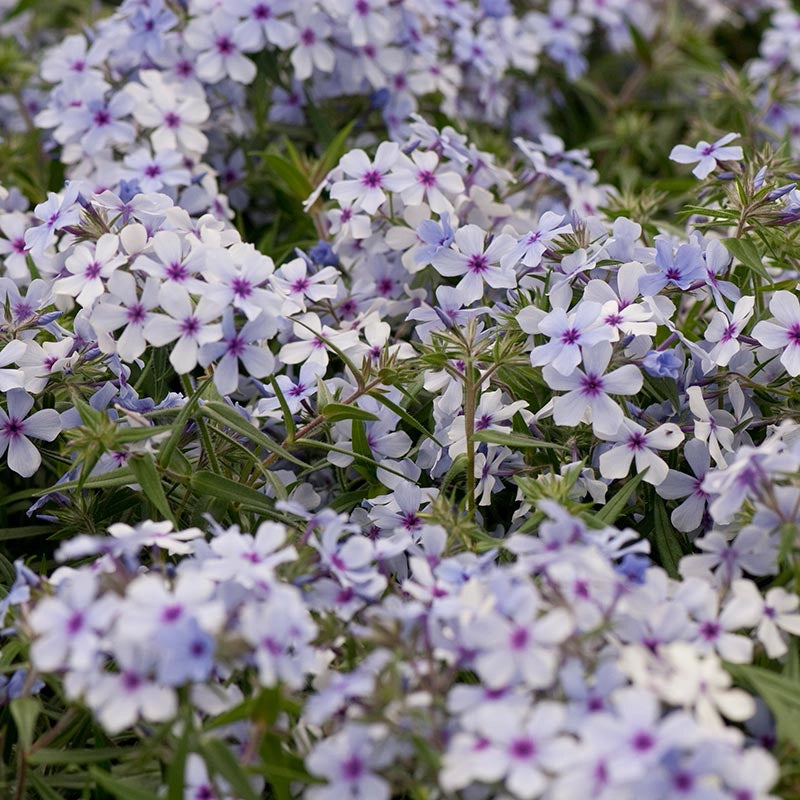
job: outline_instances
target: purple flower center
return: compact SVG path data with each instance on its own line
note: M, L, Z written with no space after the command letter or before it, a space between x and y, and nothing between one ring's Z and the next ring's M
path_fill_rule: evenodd
M99 277L101 270L101 266L96 262L91 262L86 266L85 271L85 277L91 280L93 280Z
M678 772L673 779L673 784L678 791L683 792L689 792L693 788L694 782L693 776L687 772Z
M174 622L181 617L183 610L183 606L180 604L174 604L166 607L163 611L161 617L162 621L168 623Z
M19 254L24 253L26 248L24 238L20 237L11 241L11 246L13 251Z
M369 188L378 188L381 184L381 173L373 168L363 173L361 179L361 183Z
M575 345L580 338L581 333L579 329L571 328L562 332L561 337L561 343L568 345Z
M183 264L176 262L171 262L165 269L167 279L179 282L185 281L188 276L188 272L186 268Z
M252 292L252 284L246 278L237 276L231 281L231 289L234 295L241 298L247 298Z
M191 316L181 321L180 330L182 335L192 337L196 336L200 328L200 324L196 317Z
M636 432L629 437L627 444L628 448L632 450L637 451L644 449L646 444L646 440L644 436L640 433Z
M145 318L146 314L145 308L140 304L135 304L128 309L126 316L129 323L136 324L141 324Z
M161 167L157 164L152 163L147 166L144 171L145 176L153 178L161 174Z
M790 345L800 346L800 323L794 323L787 331L787 335Z
M109 124L111 120L110 115L108 111L104 109L100 109L94 113L93 117L93 121L95 125L99 127L103 127Z
M738 329L736 323L730 323L724 330L721 337L721 341L725 342L729 341L735 337Z
M173 129L179 127L181 123L181 119L178 115L173 112L167 112L164 117L164 122L167 127Z
M512 741L510 750L512 757L519 759L529 759L535 755L536 751L535 743L531 739L527 738L519 738Z
M315 43L316 39L315 33L311 28L306 28L301 32L300 37L302 44L309 46Z
M510 645L513 650L521 650L525 648L529 639L529 634L526 628L522 627L516 627L512 633L510 639Z
M235 49L233 42L226 36L221 36L216 40L215 44L217 51L222 55L231 55Z
M773 620L776 616L776 611L774 607L765 604L763 611L764 615Z
M121 680L122 687L129 692L134 692L139 688L142 682L141 677L135 672L129 670L122 673Z
M699 629L699 632L702 637L708 641L714 641L719 637L721 630L719 623L712 621L707 621L702 623Z
M294 385L289 389L288 394L291 397L297 398L302 396L306 390L307 387L303 383L299 383Z
M475 430L485 430L491 425L492 421L492 416L488 414L483 414L475 423Z
M258 20L262 21L265 20L270 19L272 15L272 11L270 7L264 3L260 3L253 8L253 17Z
M369 14L370 10L369 3L365 0L358 0L355 4L355 11L361 16L365 16Z
M484 254L475 254L469 257L467 264L468 271L479 274L486 272L489 266L488 261Z
M433 172L426 170L420 170L417 176L418 182L427 187L433 187L436 183L436 178Z
M244 352L246 346L244 341L238 334L229 340L227 344L227 353L232 355L238 357Z
M636 734L632 740L633 749L639 752L645 752L651 749L655 743L653 736L649 732L641 731Z
M602 377L594 374L590 373L581 378L581 393L586 396L594 397L600 394L603 389Z
M341 773L344 780L352 782L358 781L365 771L365 766L363 762L355 753L341 763Z
M2 423L2 436L7 439L12 440L22 436L24 432L24 424L23 420L12 417Z
M67 622L67 633L72 636L78 633L84 627L84 617L80 612L76 611L71 616Z

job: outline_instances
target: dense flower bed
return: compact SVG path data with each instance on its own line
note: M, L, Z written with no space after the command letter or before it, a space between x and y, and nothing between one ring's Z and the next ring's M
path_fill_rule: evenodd
M417 0L131 0L109 5L3 3L0 240L0 735L2 796L315 800L651 799L763 800L800 794L799 424L800 302L798 295L800 16L785 2Z

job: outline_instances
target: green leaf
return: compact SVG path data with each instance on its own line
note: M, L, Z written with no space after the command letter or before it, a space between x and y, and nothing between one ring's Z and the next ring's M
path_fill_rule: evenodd
M30 538L42 536L55 533L58 529L54 526L50 525L30 525L28 526L23 526L7 528L0 528L0 541L5 541L15 539Z
M200 749L209 771L213 774L221 776L232 788L236 796L242 800L259 800L258 795L251 785L249 777L229 748L222 740L210 738L200 742Z
M739 665L725 664L726 668L737 681L749 685L767 704L775 716L777 723L777 732L780 740L792 742L795 747L800 746L800 681L764 668L748 665Z
M38 800L63 800L63 795L58 793L46 783L44 778L39 776L34 772L28 772L28 781L36 791Z
M261 157L266 168L293 197L302 202L312 193L313 188L307 177L298 167L282 156L274 153L263 153Z
M154 794L152 790L143 788L137 785L120 780L103 771L96 768L90 768L90 775L100 787L110 793L119 800L153 800Z
M106 748L70 749L44 748L36 750L28 759L29 763L37 765L56 765L87 764L119 759L127 755L134 755L140 752L139 748L106 747Z
M351 405L333 402L326 405L321 412L325 419L332 422L340 421L349 419L354 420L375 421L379 419L375 414L364 410L354 405Z
M356 121L352 120L340 130L332 140L319 160L314 171L313 184L319 184L338 163L345 150L347 140L354 126Z
M185 776L185 768L189 750L189 739L193 729L187 723L184 730L170 759L166 774L167 790L167 800L183 800L184 796Z
M19 745L23 751L29 750L32 743L37 720L41 712L41 705L35 697L20 697L10 701L10 711L16 727Z
M683 554L678 534L672 526L664 501L656 496L653 500L652 510L654 521L653 543L661 565L671 577L678 578L678 564Z
M153 457L148 453L138 453L128 458L128 465L142 489L145 496L156 508L164 518L170 521L177 527L177 523L173 514L163 487L162 481L155 464Z
M594 518L604 524L609 525L613 524L616 520L623 512L628 502L643 479L646 472L646 469L636 475L634 478L627 482L601 510L594 514Z
M235 503L242 507L267 517L285 522L285 517L275 510L272 500L262 493L250 487L210 471L200 470L192 475L191 481L192 491L201 496L208 496Z
M222 403L210 401L201 406L203 415L216 422L224 425L267 450L303 468L309 468L309 465L293 455L281 445L274 441L269 437L239 414L236 410Z
M505 432L494 430L481 430L473 434L473 441L499 445L504 445L510 448L514 448L555 449L565 451L569 449L562 445L511 432Z
M378 390L373 390L367 394L396 414L407 424L426 437L431 439L437 446L442 447L443 445L414 417L407 411L398 404L388 398Z
M80 488L88 489L91 488L112 488L127 485L137 482L135 477L129 466L125 466L87 479L82 486L79 480L75 480L62 483L58 483L48 488L33 493L34 496L40 496L63 491Z
M747 268L753 271L771 285L772 280L762 262L762 257L756 244L751 239L738 239L733 238L721 240L730 253L743 265Z

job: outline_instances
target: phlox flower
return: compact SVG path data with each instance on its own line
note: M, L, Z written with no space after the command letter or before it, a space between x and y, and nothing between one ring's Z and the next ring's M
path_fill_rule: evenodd
M264 342L274 336L277 331L277 321L266 312L238 327L235 325L233 313L229 307L223 314L221 326L222 334L220 339L203 344L199 352L198 361L205 368L215 361L214 372L214 384L221 395L226 396L233 394L237 391L240 377L240 363L252 377L262 378L272 372L275 361L274 356Z
M381 753L381 745L371 736L368 726L349 723L343 730L318 742L306 758L306 765L311 773L327 780L326 787L313 786L306 791L308 800L340 800L345 797L349 800L389 800L391 793L389 783L374 773L374 769L385 766L390 760Z
M283 299L282 313L287 315L306 310L308 301L314 303L327 299L331 300L335 298L338 292L335 281L340 272L332 266L327 266L315 272L310 271L308 261L304 258L298 257L282 265L271 277L271 284Z
M725 367L741 348L739 337L753 314L755 298L751 296L746 296L739 299L731 313L720 311L715 311L703 336L708 341L715 344L709 353L709 357L714 364Z
M758 322L753 329L752 334L754 338L767 348L781 351L780 362L792 377L800 376L800 302L795 293L780 289L774 293L768 305L774 319Z
M537 703L531 710L524 704L501 703L496 706L486 705L475 711L470 717L470 734L456 734L452 747L446 755L439 779L440 784L448 793L464 788L474 781L491 784L502 781L514 797L530 800L540 797L548 787L551 773L566 770L574 753L574 741L563 734L565 715L564 707L558 703L544 700ZM470 749L476 761L470 765Z
M731 598L728 602L728 607L735 608L739 613L751 615L750 624L756 626L756 637L763 644L769 658L780 658L788 652L785 634L800 636L800 614L798 610L800 599L795 593L790 593L781 587L773 587L763 596L752 581L740 579L733 582L731 589Z
M301 688L316 662L316 655L311 643L317 635L317 628L297 589L289 585L281 584L272 587L267 602L251 602L244 606L240 620L240 629L243 636L254 648L254 659L258 669L260 682L263 686L272 687L281 682L293 689Z
M153 678L157 654L152 647L131 642L119 635L114 644L115 661L119 671L114 673L105 672L95 675L89 683L85 700L107 732L113 735L134 725L140 717L150 722L164 722L175 716L178 706L175 691L171 688L159 685Z
M315 68L323 72L329 73L333 71L336 61L335 52L327 40L331 33L331 27L323 14L319 13L304 15L299 31L297 44L292 50L290 58L296 81L303 81L310 77Z
M56 232L66 226L75 224L80 219L80 208L77 204L79 188L77 181L67 183L63 196L49 191L47 200L37 205L34 209L34 214L43 224L27 229L24 238L26 247L30 250L31 255L35 257L42 255L47 246L54 242Z
M642 374L636 366L629 364L607 373L612 353L612 346L607 342L602 342L592 347L585 347L582 352L584 370L576 369L566 376L549 364L542 369L544 381L554 390L568 392L553 399L553 417L557 425L577 426L589 412L595 435L614 435L623 423L624 417L622 410L611 398L609 394L622 395L636 394L643 385Z
M464 304L467 305L478 300L483 296L486 284L494 288L514 288L517 282L516 275L511 267L500 267L500 259L513 247L514 239L505 233L492 238L487 247L484 241L487 234L478 225L470 224L456 230L454 237L458 252L451 249L441 250L432 258L432 264L440 274L448 277L455 276L463 276L456 287L462 294Z
M728 146L730 142L739 137L739 133L728 133L711 144L702 140L693 147L682 144L674 146L670 153L669 158L677 163L686 164L698 162L692 172L698 179L704 179L717 167L717 163L721 161L741 161L744 156L741 146Z
M66 269L72 274L68 277L58 279L53 286L53 293L64 294L74 297L80 306L89 306L105 292L105 283L115 270L126 261L125 255L119 255L119 237L114 234L106 233L99 238L95 246L79 245L74 252L65 262Z
M27 345L24 341L17 339L13 339L0 350L0 391L6 392L14 388L23 388L25 381L25 373L20 369L15 368L7 369L7 365L14 363L18 363L27 349Z
M255 64L242 53L246 50L251 51L256 49L249 36L245 37L238 25L239 21L236 17L219 7L210 14L196 17L191 20L184 33L186 43L199 53L196 60L196 71L199 78L210 83L216 83L228 77L239 83L248 84L255 78L257 70Z
M695 281L702 280L705 275L705 265L700 247L690 244L681 244L674 253L672 245L667 239L656 238L655 243L656 250L655 265L659 271L642 275L639 280L639 290L642 295L649 297L655 295L670 284L684 290L688 289Z
M341 350L346 351L356 346L359 340L357 330L336 330L327 325L323 325L317 314L308 313L294 319L293 332L298 340L284 344L281 349L279 355L280 360L286 364L295 364L307 361L312 361L326 367L329 361L329 350L327 344L329 343Z
M406 205L417 206L424 201L435 214L444 214L454 211L450 198L464 191L464 184L460 175L453 171L437 171L439 157L435 152L416 150L411 153L411 159L402 156L391 173L384 179L384 185L391 191L400 193L401 198Z
M98 336L98 345L102 351L107 353L116 352L120 359L127 363L131 363L143 353L147 345L144 335L144 330L153 310L158 307L160 282L152 277L147 278L139 294L134 276L129 272L117 270L110 277L106 286L108 293L92 308L90 317L92 325ZM115 342L109 334L120 328L124 328Z
M588 301L582 301L568 314L564 308L556 308L544 316L538 323L537 330L551 339L548 343L534 347L531 353L531 366L545 365L565 376L570 376L580 363L583 348L588 352L593 346L603 342L610 342L615 335L614 331L603 325L601 316L602 310L599 304Z
M688 498L673 510L670 517L673 525L678 531L687 532L697 530L702 523L710 496L702 487L704 477L710 466L709 446L698 438L688 441L684 448L684 456L694 476L671 469L666 478L655 488L658 495L665 499Z
M144 337L152 344L158 347L176 341L170 353L169 359L176 372L183 375L196 367L200 346L220 340L223 334L221 325L215 320L219 319L221 309L218 305L204 297L194 306L186 289L176 283L166 283L160 287L159 300L162 308L168 314L152 313L144 328Z
M101 639L106 633L116 611L116 605L108 595L98 597L99 585L94 575L82 575L62 581L55 595L42 599L31 612L28 620L35 637L31 647L31 660L36 669L45 672L52 672L68 668L87 669L93 664L99 651Z
M58 435L62 428L58 412L53 409L43 409L28 416L35 399L21 388L11 388L5 395L7 410L0 409L0 456L7 452L7 464L10 469L23 477L31 477L41 465L41 455L28 437L52 442Z
M600 455L599 464L601 474L604 478L619 479L627 475L634 460L637 473L647 470L643 480L657 486L666 479L669 469L667 463L656 454L656 450L671 450L677 448L684 439L684 435L677 425L670 423L663 424L648 433L642 426L625 417L617 432L612 435L598 433L598 437L618 444Z
M564 216L548 210L540 218L535 230L530 231L519 239L516 244L501 260L501 266L515 266L520 263L526 267L534 268L539 266L546 250L558 236L571 230L571 224L566 224Z
M707 442L710 454L718 468L724 468L727 463L723 451L734 453L734 435L732 429L737 422L730 413L722 409L709 410L699 386L692 386L687 389L690 409L695 418L694 427L695 436L702 442Z
M290 14L294 9L291 0L229 0L226 7L232 15L242 18L236 29L248 49L261 50L267 42L283 50L287 50L296 43L298 31Z
M125 89L137 101L132 113L137 122L144 127L152 129L150 139L155 151L172 150L180 147L191 152L204 153L208 145L207 137L200 131L200 127L209 117L210 109L202 89L194 82L179 85L166 82L163 73L156 70L140 70L138 78L141 83L130 82Z
M366 153L360 149L352 150L340 159L340 167L350 179L337 181L330 189L330 195L332 199L348 204L352 203L370 215L374 215L386 199L384 189L389 187L386 180L388 174L395 166L401 154L399 146L392 142L382 142L378 147L374 160L370 161Z
M777 573L776 562L777 544L767 531L755 526L746 526L732 538L718 531L712 531L694 541L694 546L701 552L683 556L678 569L683 577L695 576L706 577L713 571L718 582L727 584L743 576L744 571L757 577Z

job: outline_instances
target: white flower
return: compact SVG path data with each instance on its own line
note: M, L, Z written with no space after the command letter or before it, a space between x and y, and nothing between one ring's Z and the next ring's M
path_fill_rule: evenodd
M468 305L483 297L485 283L494 288L513 288L517 285L516 275L511 267L500 267L500 260L514 245L513 238L505 234L494 237L486 248L484 241L487 233L477 225L469 224L458 229L455 233L455 243L459 249L458 253L451 249L441 249L432 259L433 266L443 276L463 276L456 287L462 294L463 304Z
M556 308L541 319L538 325L538 332L550 337L549 343L535 347L531 353L531 365L536 366L548 365L564 376L570 376L581 361L581 348L587 349L599 343L611 341L615 334L602 324L602 309L600 305L589 301L581 301L569 315L563 308Z
M718 311L714 313L704 335L705 340L716 343L709 353L709 358L718 366L727 366L731 359L740 349L740 343L738 338L742 333L747 323L752 316L755 300L753 296L744 296L737 301L732 313Z
M800 599L796 594L787 592L783 587L772 587L763 597L754 583L748 580L740 579L732 583L732 597L728 604L729 607L742 608L752 614L752 624L757 624L756 635L759 641L764 645L767 655L771 658L779 658L785 655L788 649L782 631L800 637L800 614L798 610Z
M633 365L626 365L606 374L613 348L606 341L592 347L588 347L583 350L584 371L575 368L568 376L548 365L543 368L542 375L547 384L553 389L568 393L553 399L553 417L557 425L576 426L589 412L595 435L613 435L618 431L624 420L622 409L610 398L608 394L627 395L636 393L642 388L643 379L640 370Z
M769 349L781 351L780 361L788 373L793 377L800 375L800 302L795 294L785 290L780 290L775 292L770 301L769 307L774 319L757 323L752 332L753 337Z
M65 266L72 275L56 281L53 287L54 294L66 294L76 298L79 305L88 307L105 292L105 282L119 266L126 261L125 255L119 255L119 237L113 234L108 233L101 236L94 247L87 245L80 245L70 257L66 259Z
M340 159L340 166L346 176L350 176L350 180L338 180L330 189L331 198L346 204L352 203L370 215L374 214L387 198L383 190L388 187L384 179L400 158L400 147L394 142L382 142L377 149L374 160L370 161L366 153L360 149L352 150Z
M159 294L161 306L170 315L152 313L144 328L144 336L150 343L160 347L178 339L169 356L170 363L180 375L189 372L197 365L199 346L218 341L222 336L222 326L216 321L220 315L220 307L203 296L195 308L186 289L175 283L162 284Z
M424 202L437 214L452 212L453 206L448 196L452 197L464 191L464 184L460 175L452 171L436 172L440 157L434 152L415 150L411 155L411 160L406 159L384 180L384 185L393 192L399 192L404 203L411 206L418 206Z
M0 457L7 451L7 462L10 469L23 477L31 477L41 464L41 454L27 437L50 441L56 438L62 427L58 412L53 409L43 409L27 416L35 400L21 388L11 388L6 395L7 412L0 408Z
M730 142L739 137L739 133L729 133L711 144L701 140L696 146L692 147L683 144L674 146L670 154L670 159L679 163L684 164L699 162L692 172L698 179L705 179L716 167L718 161L738 161L743 159L743 149L739 146L726 146Z
M655 454L655 450L671 450L679 446L685 436L676 424L666 423L649 432L630 419L624 418L618 432L611 436L600 432L599 437L620 444L603 453L599 459L600 472L604 478L622 478L627 475L634 460L638 474L648 469L642 480L657 486L667 477L669 469L665 461Z

